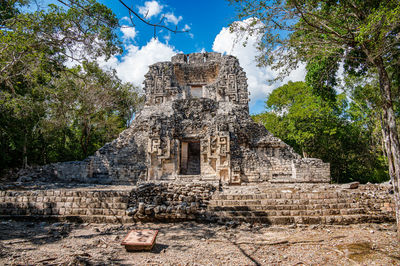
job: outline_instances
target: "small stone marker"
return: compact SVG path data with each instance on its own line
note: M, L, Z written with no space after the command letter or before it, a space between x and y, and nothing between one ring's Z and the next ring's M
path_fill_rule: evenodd
M142 229L144 230L132 230L130 231L120 245L124 245L127 251L149 250L151 250L153 247L156 241L157 233L158 235L158 230Z
M358 188L358 187L360 183L356 181L357 182L346 183L348 184L343 184L344 188L349 189L354 189Z

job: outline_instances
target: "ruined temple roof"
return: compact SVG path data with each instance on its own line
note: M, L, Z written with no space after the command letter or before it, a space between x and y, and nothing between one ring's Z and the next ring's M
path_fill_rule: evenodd
M168 103L179 99L202 98L208 98L218 102L228 102L245 106L248 110L249 94L247 88L247 81L246 74L240 66L237 58L233 56L213 52L210 53L177 54L171 58L171 61L165 62L161 62L151 65L147 74L145 75L144 88L146 95L146 105L156 105Z

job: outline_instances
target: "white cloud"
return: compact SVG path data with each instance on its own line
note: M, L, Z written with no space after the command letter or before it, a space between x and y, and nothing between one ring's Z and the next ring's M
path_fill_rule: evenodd
M172 13L168 13L164 15L165 17L165 21L170 23L174 23L172 24L176 25L184 18L181 16L177 17Z
M118 75L121 80L125 82L132 82L136 86L143 87L144 76L148 71L148 66L157 62L170 61L171 57L177 53L174 47L163 43L156 39L152 39L144 46L140 47L133 45L127 45L127 53L122 57L120 61L115 57L111 58L108 62L100 61L99 63L101 66L106 68L109 67L116 69Z
M145 6L140 6L138 7L139 11L139 13L149 19L154 16L158 15L162 10L164 6L159 4L157 1L153 0L154 1L146 1L144 5Z
M191 38L193 39L194 37L193 33L190 32L191 28L189 25L185 24L183 28L181 29L184 31L189 31L188 34L190 37Z
M120 29L123 34L123 39L126 40L134 40L135 36L136 38L137 32L134 27L124 26L123 25Z
M268 94L274 89L290 80L293 81L304 81L305 75L305 65L300 65L298 69L294 70L290 75L281 82L277 82L271 85L266 81L277 76L277 72L268 67L257 67L257 63L255 61L255 57L258 52L256 48L256 44L260 36L253 35L253 36L246 35L242 36L230 32L229 28L224 27L216 37L214 41L212 49L216 52L224 53L233 55L237 57L247 76L248 80L248 89L250 92L250 108L256 104L256 102L265 101ZM251 19L249 19L238 23L246 23ZM248 37L247 42L245 47L243 43Z
M126 16L123 17L119 20L122 22L131 22L130 18Z
M171 35L169 31L168 34L163 36L163 38L167 44L168 44L171 38Z

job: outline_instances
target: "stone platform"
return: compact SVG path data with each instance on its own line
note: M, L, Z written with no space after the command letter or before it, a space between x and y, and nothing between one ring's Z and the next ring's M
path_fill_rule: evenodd
M51 220L98 223L132 223L136 221L147 221L174 222L189 220L195 220L203 222L241 222L270 224L346 224L370 222L391 222L395 221L392 195L389 194L390 186L378 185L362 185L356 189L347 189L339 185L283 185L271 184L234 187L230 186L220 187L218 183L199 182L190 184L182 182L158 182L156 183L144 183L137 186L91 186L68 188L23 189L0 191L0 219L26 219Z
M392 222L395 220L394 211L394 203L388 191L390 187L384 187L376 185L361 186L357 189L344 189L339 185L297 186L269 185L267 186L250 187L244 190L239 188L231 188L214 195L208 206L208 210L222 221L227 222L232 221L269 224L350 224L370 222Z
M127 223L133 221L126 213L130 195L131 187L123 186L113 186L107 187L97 186L81 187L77 186L73 188L50 188L30 190L14 190L0 191L0 218L5 219L29 220L33 219L40 220L68 221L77 222L104 223Z

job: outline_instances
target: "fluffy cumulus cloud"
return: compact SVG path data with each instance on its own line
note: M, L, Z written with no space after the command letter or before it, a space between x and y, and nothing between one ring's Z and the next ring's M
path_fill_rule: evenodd
M135 36L136 38L137 33L134 27L124 26L123 25L120 29L123 34L123 39L126 40L134 40Z
M161 13L163 9L168 9L170 8L166 5L162 5L156 1L152 0L153 1L146 1L143 6L137 6L139 14L143 16L147 19L151 19L152 17L156 17L159 15L163 18L166 25L170 24L177 25L184 18L181 16L176 16L173 12Z
M172 13L167 13L163 16L165 16L165 20L167 23L171 23L175 25L176 25L184 18L181 16L177 17Z
M303 81L305 77L305 66L301 65L286 78L281 82L277 82L271 85L268 84L267 80L276 77L277 73L269 68L265 67L260 68L255 61L255 57L257 54L256 44L260 36L239 36L235 33L231 33L229 29L224 27L216 37L212 46L213 51L223 53L234 55L239 59L240 64L246 73L248 80L248 88L250 92L250 109L253 109L253 112L257 112L262 110L262 106L254 106L262 104L266 99L267 95L274 89L290 80L293 81ZM243 43L246 39L248 37L246 46L243 46ZM249 21L246 20L240 23L246 23Z
M157 1L153 0L154 1L146 1L144 4L144 6L140 6L138 7L139 13L149 19L154 16L156 16L162 11L163 7L163 5L160 5Z
M116 69L118 75L121 80L125 82L132 82L135 86L143 87L144 76L148 70L148 66L157 62L165 61L169 61L173 55L177 53L173 47L163 43L156 39L151 39L147 44L141 47L133 45L129 45L126 47L127 51L120 60L115 57L106 62L102 61L99 62L101 66L105 68L110 67Z

